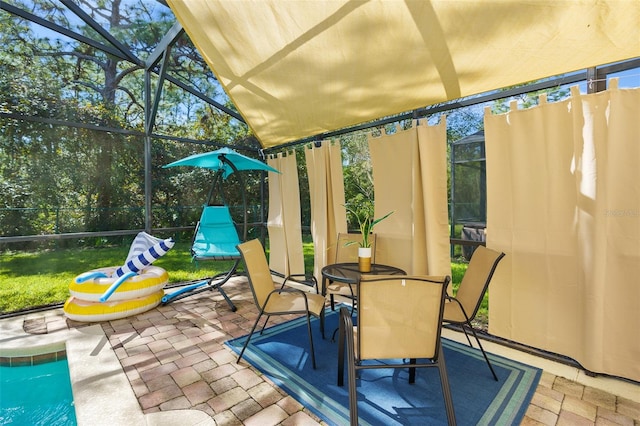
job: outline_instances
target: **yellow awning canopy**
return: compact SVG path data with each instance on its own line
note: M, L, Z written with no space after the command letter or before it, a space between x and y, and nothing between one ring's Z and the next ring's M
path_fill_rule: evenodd
M170 7L264 147L269 148L306 137L438 103L547 77L640 56L640 0L431 0L346 1L342 0L257 0L253 1L167 0Z

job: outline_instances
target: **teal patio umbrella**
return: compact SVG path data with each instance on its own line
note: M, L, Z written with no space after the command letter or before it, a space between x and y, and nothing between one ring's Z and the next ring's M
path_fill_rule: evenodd
M238 171L253 170L268 171L280 174L278 170L261 161L243 155L229 148L225 147L213 151L192 155L165 165L162 168L166 168L180 166L189 166L209 169L215 171L214 181L209 192L206 205L212 205L217 190L218 195L222 197L222 182L231 174ZM243 241L246 241L248 223L247 212L246 189L240 172L237 177L241 187L241 191L243 207L243 220L244 224L243 237Z
M204 153L195 154L173 162L163 166L165 168L180 166L189 166L205 168L217 171L221 171L222 175L225 179L233 172L245 170L261 170L279 173L279 171L261 161L243 155L229 148L225 147L220 149Z

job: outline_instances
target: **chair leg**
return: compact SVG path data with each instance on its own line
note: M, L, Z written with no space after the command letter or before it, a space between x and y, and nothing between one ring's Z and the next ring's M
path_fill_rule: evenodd
M348 333L346 349L348 353L347 357L348 361L348 371L349 393L349 400L350 422L350 426L358 426L358 414L357 397L356 374L355 355L353 334L347 329L345 334Z
M456 424L455 414L452 397L451 396L450 387L447 373L445 360L441 343L439 349L438 363L438 367L440 378L442 391L444 399L448 423L449 426L455 426Z
M471 323L470 319L461 304L460 307L466 319L465 323L459 323L463 330L468 341L470 346L473 347L471 341L465 327L468 327L471 331L490 369L495 381L498 381L498 378L479 339L475 330Z
M245 350L248 345L253 333L255 330L262 315L262 311L261 311L256 319L256 320L248 336L238 357L237 362L238 363L239 363L242 357Z
M409 370L409 383L411 384L415 383L416 373L416 368L414 367L410 367ZM416 360L415 358L411 358L409 362L409 364L416 364Z
M335 337L337 333L338 335L339 329L340 328L336 328L336 330L335 328L332 334L331 341L331 342L335 342Z
M472 347L474 347L473 346L467 331L466 332L466 327L465 329L464 324L461 325L461 326L466 338L467 338L469 346Z
M342 315L340 315L339 331L338 344L338 361L337 384L339 386L344 386L344 370L345 340L345 325L342 319Z
M498 378L490 362L486 353L483 348L479 339L473 327L469 326L470 329L474 336L483 355L488 365L495 380L496 381L498 381ZM462 325L463 330L465 329L465 325Z
M358 426L358 419L357 394L356 385L355 366L350 363L348 367L349 373L349 398L350 426Z
M355 297L350 299L353 301L350 309L350 315L353 317L355 309ZM339 327L333 331L331 341L334 342L335 342L335 337L336 335L339 331ZM331 297L332 303L333 301L333 295L332 293ZM349 296L345 296L343 297L347 297Z
M351 314L353 317L354 312L356 308L357 299L353 291L354 288L352 284L349 284L349 287L351 295L350 300L351 298Z
M261 328L260 335L262 335L264 330L265 329L269 319L270 319L270 315L267 315L264 323L262 327Z
M310 348L312 360L312 363L313 369L316 369L316 365L314 349L312 334L310 316L309 312L307 312L307 325L310 344Z

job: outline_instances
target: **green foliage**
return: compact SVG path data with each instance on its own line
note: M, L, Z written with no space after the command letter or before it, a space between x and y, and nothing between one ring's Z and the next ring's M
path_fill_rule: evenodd
M344 168L343 174L345 193L345 199L349 201L344 205L347 210L348 228L359 230L363 237L361 247L370 247L369 235L373 230L376 224L383 220L394 212L389 212L384 216L374 220L374 194L372 166L367 143L366 132L355 132L343 137L341 141Z
M145 228L145 138L141 135L144 130L145 77L141 64L104 53L79 41L42 31L15 15L0 14L0 42L4 47L0 52L0 111L41 118L84 123L80 126L51 125L46 122L0 118L0 235L11 236ZM196 145L192 143L165 142L160 138L151 139L152 220L154 228L195 225L198 213L178 210L204 204L211 177L205 171L163 170L162 165L191 154L217 148L221 144L257 146L247 127L175 85L165 83L160 97L154 133L211 141ZM168 7L160 3L80 0L78 5L142 61L152 53L176 19ZM171 50L168 73L234 109L210 69L185 35ZM67 19L68 11L63 5L44 0L16 1L14 5L105 44L101 36L88 26ZM139 133L101 132L85 128L84 124L133 131ZM255 204L260 197L255 175L247 183ZM228 202L238 204L240 190L232 185ZM152 97L158 82L153 72L150 76ZM29 248L30 243L16 243L14 249Z
M388 213L384 216L374 220L374 208L372 200L360 198L360 201L352 201L344 206L352 219L358 223L358 228L362 236L362 241L359 245L364 248L370 248L371 244L369 238L374 229L375 225L390 216L394 211ZM352 241L346 244L357 243Z
M346 135L341 138L342 156L344 168L343 169L343 175L345 195L345 200L350 200L356 203L360 203L364 200L374 200L374 192L372 166L368 148L366 134L362 131Z
M565 99L570 96L570 90L565 87L553 87L555 88L546 89L522 94L510 99L501 99L497 100L492 104L491 109L494 114L500 114L509 112L510 108L510 101L514 100L517 101L521 108L525 109L539 105L539 100L541 95L547 95L547 102L557 102ZM525 84L507 87L503 90L507 90L527 85Z
M461 260L456 260L451 263L451 268L452 273L451 277L452 281L452 288L456 291L459 286L466 271L468 266L468 262Z

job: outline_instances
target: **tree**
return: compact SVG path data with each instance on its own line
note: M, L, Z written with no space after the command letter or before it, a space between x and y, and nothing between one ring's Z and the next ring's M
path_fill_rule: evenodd
M91 124L106 128L136 130L142 135L144 127L144 79L143 60L151 53L175 20L171 11L160 3L124 3L120 0L108 0L96 2L82 0L77 5L101 25L139 60L128 60L106 53L97 47L51 32L18 17L4 13L0 14L0 40L5 47L0 53L0 105L3 111L41 118ZM13 212L0 217L3 235L27 235L35 233L68 232L95 230L129 229L143 226L142 209L144 205L144 137L117 132L101 132L81 127L43 124L37 121L2 119L0 140L0 186L8 189L0 194L0 204L8 209L21 208L20 217L28 208L37 211L37 220L32 217L15 222L8 218ZM220 143L231 143L249 136L246 126L233 121L175 85L165 83L156 122L156 132L178 137L206 139ZM200 89L212 98L225 99L214 76L187 37L182 37L173 48L169 63L169 74ZM188 187L190 176L178 176L170 184L164 185L162 165L193 152L197 147L192 144L166 143L154 138L152 146L153 201L178 204L193 201L184 189L184 200L171 194ZM13 2L18 7L105 45L110 44L88 25L69 17L72 13L61 5L43 0ZM165 214L155 226L168 226ZM84 215L75 214L82 209Z

